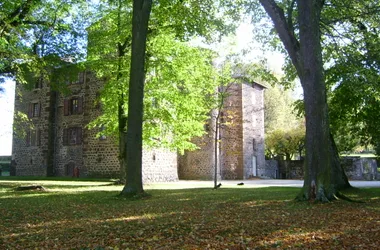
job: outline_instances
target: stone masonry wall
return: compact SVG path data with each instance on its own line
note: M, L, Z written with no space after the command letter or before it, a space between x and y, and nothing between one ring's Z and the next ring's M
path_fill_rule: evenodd
M193 151L186 151L184 155L178 157L178 175L180 179L187 179L192 180L196 179L205 180L212 180L214 177L214 138L213 133L215 132L211 129L208 134L201 138L195 138L194 142L200 149ZM214 127L215 123L210 121L210 127Z
M223 108L221 111L221 127L219 137L219 148L218 146L219 161L218 178L225 179L243 179L263 174L265 170L264 145L264 126L263 95L263 88L261 85L244 83L240 84L232 83L223 91L227 91L228 95L224 102ZM180 179L213 179L214 175L214 134L209 134L198 140L201 149L191 152L186 152L184 156L180 156L179 161L179 175ZM256 160L256 171L253 167L254 160Z
M221 157L220 155L221 165L222 179L243 179L244 175L243 148L243 144L242 103L242 85L233 83L228 86L228 95L225 101L223 109L223 118L226 123L222 128L220 132L220 139Z
M85 91L86 83L86 79L82 84L76 83L67 85L69 92L68 94L58 93L56 107L56 125L55 152L55 176L73 176L73 168L78 168L80 176L87 176L87 170L84 165L83 160L83 145L84 117L83 113L79 114L64 115L64 100L74 98L82 98L84 104L86 102ZM64 145L63 140L64 133L64 129L72 128L73 127L78 127L82 128L82 134L81 143L76 145Z
M348 178L354 180L373 180L380 179L379 173L377 171L377 163L376 159L371 158L349 157L342 157L341 159L341 163L346 172Z
M48 135L49 101L49 87L46 81L42 81L40 88L28 89L23 85L16 83L15 112L21 112L28 115L29 111L29 105L33 103L38 103L40 106L39 116L29 118L29 122L18 127L24 131L24 136L18 137L14 135L12 149L12 159L14 159L16 175L23 176L42 176L46 175L46 169L47 163L46 159L47 155ZM40 133L40 146L36 145L35 146L27 145L26 135L31 131L35 131L36 133Z
M149 150L144 148L143 153L143 157L142 161L143 161L142 171L143 179L143 183L164 182L171 182L178 181L177 160L177 152L172 152L168 150L162 149L153 149Z
M85 125L83 136L83 160L86 167L87 173L88 176L93 177L120 178L120 173L119 152L118 143L114 138L105 136L101 137L97 137L97 133L100 133L101 127L90 129ZM86 86L85 97L86 101L84 104L84 123L87 124L91 122L101 115L101 105L97 99L101 90L102 90L104 83L103 81L98 79L92 72L86 72Z
M49 115L49 110L54 108L56 115L56 121L50 121L55 123L54 154L54 175L59 176L74 176L74 168L79 169L79 176L100 177L110 177L119 178L120 170L118 147L114 139L106 137L98 138L96 136L100 129L89 129L87 125L101 114L101 109L96 103L97 94L102 87L104 83L89 72L85 72L82 84L78 82L67 85L69 92L66 94L58 93L56 103L54 107L50 107L50 94L48 84L45 82L41 88L33 90L27 90L18 84L17 88L22 97L17 97L15 103L15 111L21 111L28 114L29 107L29 103L41 103L40 116L31 118L32 127L41 131L41 144L38 146L27 146L25 138L14 138L12 155L16 165L16 175L25 175L46 176ZM161 182L174 181L178 180L177 165L177 153L159 149L143 151L143 182ZM78 136L80 143L65 146L63 137L65 128L77 128L81 127L81 132ZM77 98L82 100L82 113L65 115L65 99L69 100L73 98ZM23 124L29 130L28 124Z
M265 169L264 144L264 110L263 87L254 83L253 84L243 83L242 86L242 101L243 105L242 109L243 121L243 146L244 168L244 179L262 175Z
M260 177L261 178L279 179L280 178L279 171L279 165L277 160L266 160L265 163L265 167L263 171L261 172Z

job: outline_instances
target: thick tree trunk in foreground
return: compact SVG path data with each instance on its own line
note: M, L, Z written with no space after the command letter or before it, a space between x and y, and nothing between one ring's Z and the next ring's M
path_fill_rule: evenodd
M301 71L299 75L304 92L305 113L306 123L306 163L304 185L302 192L299 198L309 200L327 201L335 199L340 190L350 186L348 180L340 163L338 153L331 135L329 127L328 110L323 65L319 23L320 23L320 16L323 6L323 1L319 0L302 0L298 2L300 34L300 61Z
M283 10L278 6L274 0L259 0L272 20L279 35L296 69L302 85L304 93L305 112L306 124L306 151L305 164L304 185L300 194L297 198L303 200L310 200L327 201L334 200L339 193L339 190L350 187L348 180L340 164L337 150L333 139L330 134L326 94L320 37L321 36L319 27L320 17L323 6L323 0L297 0L299 32L300 40L298 41L295 36L292 23L288 23L291 18L286 19ZM290 10L288 17L292 14Z
M145 60L146 44L148 25L152 4L152 0L133 0L133 7L132 34L132 51L130 77L129 90L128 113L127 129L126 156L126 161L124 161L126 170L126 183L120 195L130 196L137 195L144 193L142 181L142 131L143 109L144 86L145 78Z

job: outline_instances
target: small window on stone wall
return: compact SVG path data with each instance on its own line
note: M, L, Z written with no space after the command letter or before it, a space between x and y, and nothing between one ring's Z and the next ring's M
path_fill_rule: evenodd
M38 102L34 103L30 103L29 105L28 114L28 118L30 118L39 117L40 115L41 108L41 104Z
M63 130L63 144L64 146L73 145L78 145L82 143L82 128L80 127L74 127L70 128L67 128Z
M72 79L67 78L66 83L67 84L69 85L74 84L82 84L84 83L85 73L86 72L82 72L78 73L76 77L71 77L73 78L69 77Z
M29 146L40 146L41 144L41 130L31 130L27 132L26 137L26 145Z
M156 159L156 154L154 152L152 157L153 161L157 160Z
M66 116L71 115L82 114L83 112L83 98L81 97L72 97L74 98L66 99L64 101L64 115Z
M251 94L251 101L252 105L256 105L257 104L256 99L256 93L253 91Z
M43 87L43 77L41 76L36 79L34 88L37 89L39 89Z
M78 82L79 84L83 84L84 83L85 73L86 72L80 72L78 75Z

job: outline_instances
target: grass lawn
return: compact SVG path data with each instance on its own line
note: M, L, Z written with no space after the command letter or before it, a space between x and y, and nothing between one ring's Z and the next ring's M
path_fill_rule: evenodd
M146 190L153 196L142 200L127 200L116 197L123 187L104 182L45 180L2 180L0 182L0 249L190 249L377 249L380 245L380 189L351 189L344 194L366 203L356 203L341 201L325 204L314 204L292 201L300 189L287 187L253 188L239 187L214 189L208 188L186 189L172 189L177 184L167 184L163 186L149 185ZM14 191L15 187L32 183L43 184L49 191ZM162 187L169 189L158 189Z

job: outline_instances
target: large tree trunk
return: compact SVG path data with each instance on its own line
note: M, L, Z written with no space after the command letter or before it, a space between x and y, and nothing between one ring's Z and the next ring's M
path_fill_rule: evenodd
M300 198L310 200L327 201L335 199L339 190L350 186L343 170L340 164L338 153L334 144L333 139L330 135L326 90L324 75L320 37L321 36L319 27L320 15L323 5L323 1L319 0L298 1L300 36L300 62L302 69L299 75L304 92L305 113L306 123L306 164L304 184Z
M330 134L326 93L322 56L322 50L320 40L320 16L323 6L323 0L297 0L298 14L299 34L300 40L298 41L294 34L293 25L285 18L283 10L278 6L274 0L259 0L271 18L280 37L296 69L304 91L304 95L306 126L306 157L305 164L304 185L298 199L307 200L329 201L335 199L341 189L351 187L340 163L338 153L331 135ZM288 16L292 14L289 11Z
M126 183L120 195L126 195L126 196L142 194L144 191L142 181L142 131L143 109L144 86L145 78L145 60L146 44L148 25L152 4L152 0L133 0L133 7L132 34L132 51L129 90L128 113L127 129L126 156L125 164L126 170Z

